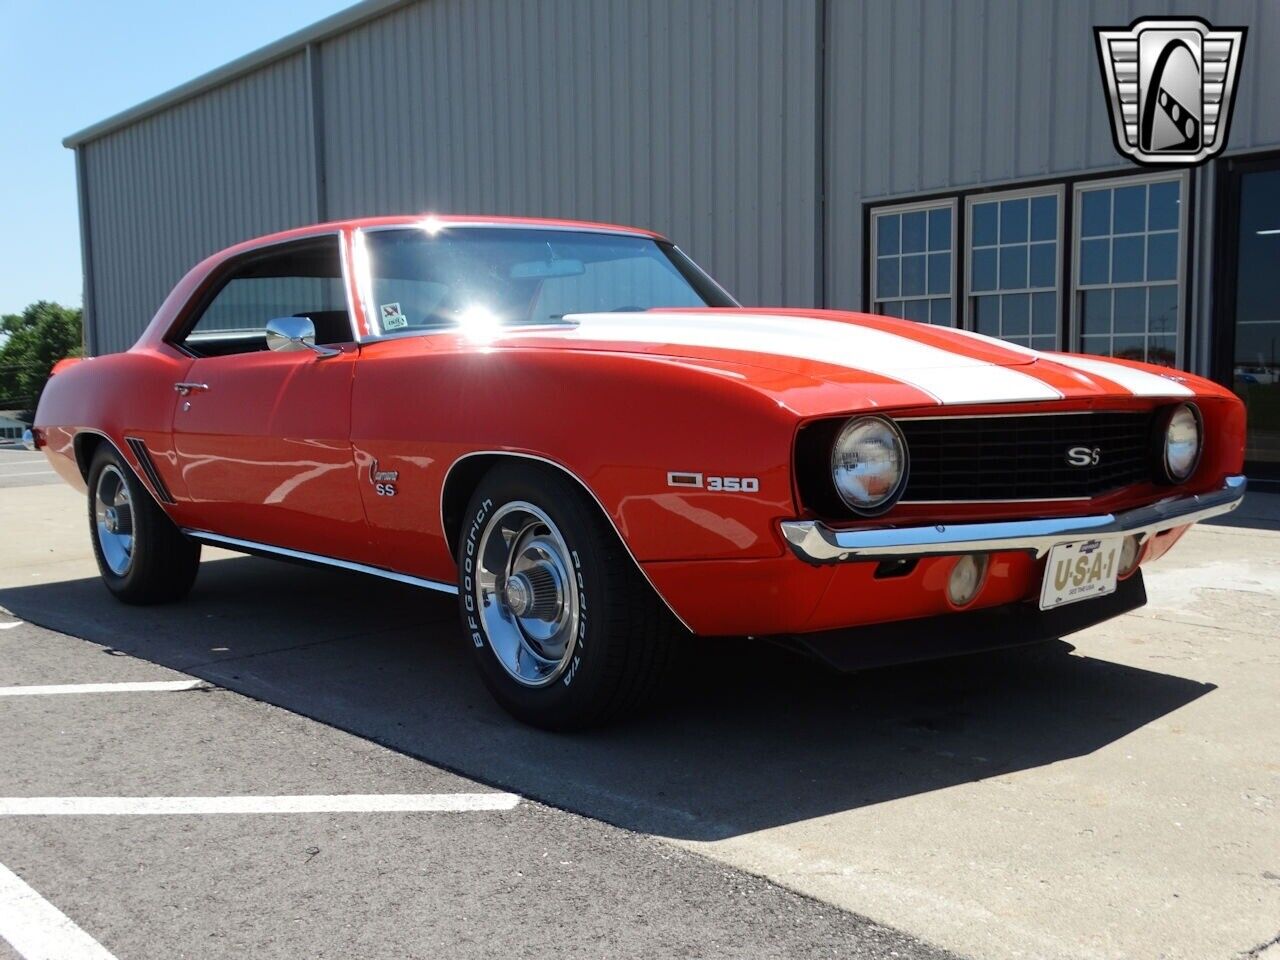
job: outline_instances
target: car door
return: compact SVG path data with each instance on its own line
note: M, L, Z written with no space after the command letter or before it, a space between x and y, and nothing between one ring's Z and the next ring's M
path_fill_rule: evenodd
M341 264L338 234L274 245L239 259L226 270L178 343L195 358L182 381L175 383L174 446L191 514L209 532L264 545L347 559L360 559L367 551L367 533L350 440L351 389L358 349L353 336ZM316 327L316 344L330 349L269 350L265 327L271 319L307 316Z

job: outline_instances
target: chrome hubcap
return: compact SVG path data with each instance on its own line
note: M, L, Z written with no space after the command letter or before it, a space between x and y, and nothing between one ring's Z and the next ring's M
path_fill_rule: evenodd
M134 537L131 502L128 486L119 470L114 466L108 465L99 474L94 496L94 508L97 539L105 562L111 571L119 576L124 576L131 568Z
M501 665L517 682L530 687L544 686L559 678L572 658L580 623L579 598L570 552L556 526L544 512L530 503L512 502L499 509L486 527L479 544L475 599L492 650Z

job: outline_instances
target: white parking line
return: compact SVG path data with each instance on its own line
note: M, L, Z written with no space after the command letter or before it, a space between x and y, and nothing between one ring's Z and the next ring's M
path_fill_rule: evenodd
M0 863L0 937L8 941L17 953L28 960L117 960L112 954L4 865Z
M202 680L192 679L177 681L121 682L110 682L56 685L24 685L0 687L0 697L9 696L80 694L131 692L173 692L212 688L212 684Z
M21 625L23 621L20 620L6 623L0 623L0 630L12 629Z
M519 802L519 796L510 792L476 793L279 796L171 797L36 797L0 798L0 816L103 815L194 815L217 814L423 812L501 811L513 809Z
M18 476L41 475L54 475L55 471L46 468L33 470L11 470L0 465L0 479Z

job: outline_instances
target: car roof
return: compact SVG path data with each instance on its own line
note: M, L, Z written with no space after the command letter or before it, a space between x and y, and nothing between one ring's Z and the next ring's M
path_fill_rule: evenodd
M439 224L443 226L486 227L499 227L594 232L647 237L659 240L666 239L660 234L649 230L622 225L590 221L526 217L419 213L342 219L304 226L254 238L236 245L236 248L251 248L285 240L296 239L344 230L378 227Z

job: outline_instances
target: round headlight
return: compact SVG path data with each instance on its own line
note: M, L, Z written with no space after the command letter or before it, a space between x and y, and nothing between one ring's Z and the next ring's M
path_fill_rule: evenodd
M1199 417L1194 408L1183 403L1173 411L1167 423L1164 442L1164 464L1168 479L1175 483L1185 481L1196 468L1200 452L1201 442Z
M839 433L833 446L831 460L832 479L837 492L846 505L856 512L863 514L880 512L889 508L901 493L907 474L907 449L901 433L893 423L881 417L861 417L850 420Z

